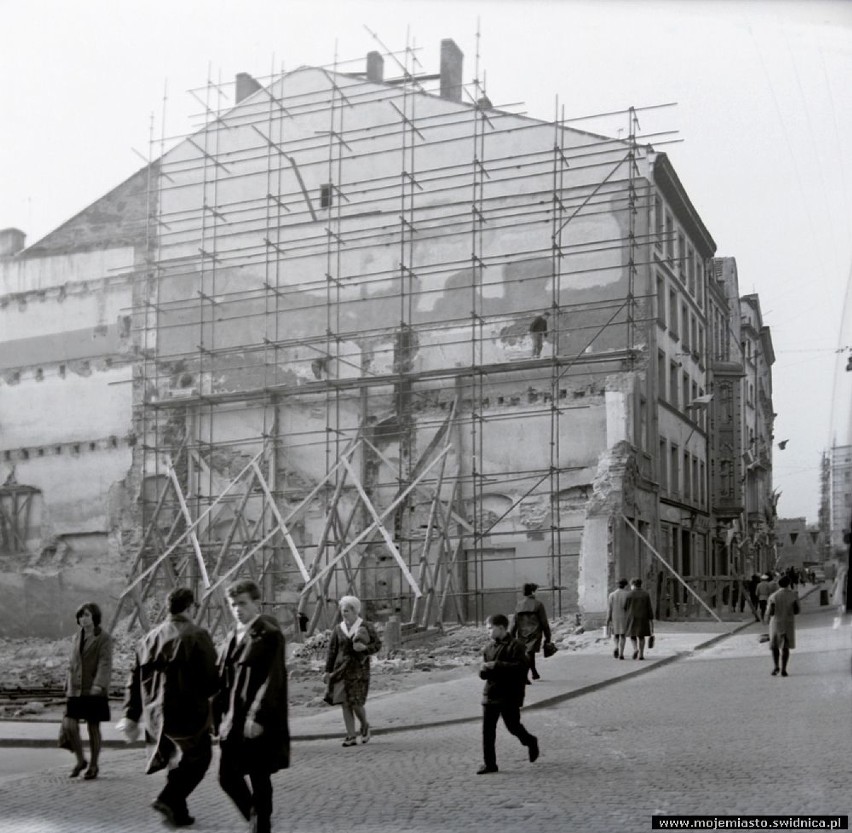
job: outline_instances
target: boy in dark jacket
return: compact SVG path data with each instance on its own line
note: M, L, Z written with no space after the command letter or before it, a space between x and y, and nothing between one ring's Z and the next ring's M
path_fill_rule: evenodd
M498 772L495 744L497 723L501 716L508 731L517 737L527 749L530 762L535 761L539 756L538 740L525 729L520 720L520 708L523 702L528 669L524 644L508 634L509 620L504 614L495 614L486 621L492 641L484 648L479 676L486 681L483 693L483 764L477 771L477 775Z

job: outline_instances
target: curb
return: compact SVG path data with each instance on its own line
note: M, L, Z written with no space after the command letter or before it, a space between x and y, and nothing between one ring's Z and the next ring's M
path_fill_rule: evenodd
M651 661L645 666L619 674L614 677L546 698L540 701L523 707L524 712L546 708L595 692L622 681L644 674L692 655L696 652L712 646L760 622L746 622L727 632L719 634L687 651L679 652L669 657ZM481 721L481 714L389 727L370 729L373 736L451 726ZM59 748L55 741L41 738L0 738L0 748ZM306 742L320 740L335 740L340 738L340 732L311 732L303 734L292 734L290 740ZM141 741L129 743L116 739L103 739L101 748L120 749L145 749L145 744Z

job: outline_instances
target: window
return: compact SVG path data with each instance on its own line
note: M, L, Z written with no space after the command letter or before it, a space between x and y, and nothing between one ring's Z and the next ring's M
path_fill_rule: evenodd
M656 195L654 199L655 227L655 244L657 249L662 251L663 247L664 227L664 219L663 204L660 196Z
M688 374L684 370L682 377L682 408L685 410L687 406L690 402L689 395L689 390L690 380Z
M678 260L677 267L678 271L683 281L686 270L686 244L683 232L678 232L677 239L678 245L677 256Z
M698 459L694 457L692 459L692 498L695 502L699 501L700 492L699 481L699 472Z
M639 406L639 415L640 419L639 430L640 435L638 445L643 450L648 450L648 412L647 401L645 397L641 395Z
M690 244L687 249L686 262L688 290L694 297L696 291L695 278L695 253L693 248Z
M331 183L320 185L320 206L323 208L331 207L333 198L333 187Z
M671 265L674 255L674 233L673 218L670 212L666 211L665 214L665 251L667 259Z
M688 451L683 451L683 485L684 499L688 501L691 499L692 494L691 487L690 464L691 456Z
M680 463L678 446L672 443L670 447L670 452L669 456L670 462L669 477L670 487L670 491L674 494L678 493L680 489L679 474L679 465Z
M704 309L704 286L705 282L704 277L704 267L700 257L696 256L697 290L697 299L699 308Z
M666 491L668 487L668 471L667 442L663 437L659 441L659 454L658 458L659 474L659 483L661 490Z
M665 328L667 323L666 318L666 310L665 283L662 277L658 274L656 277L656 288L657 320L659 325Z
M661 400L666 400L666 386L667 382L666 373L666 355L662 350L658 350L658 364L657 368L658 382L658 395Z
M688 328L689 324L689 313L687 304L684 302L681 307L681 332L684 350L688 352L690 348L689 344L687 343L690 335Z
M700 490L700 506L705 509L706 505L706 472L705 461L700 461L700 482L699 486Z
M690 314L690 347L693 353L698 350L697 327L697 318L692 314Z
M669 370L669 403L676 408L678 407L678 364L672 361L671 360Z
M699 361L703 360L705 353L705 330L703 325L698 324L698 349Z
M678 317L677 294L675 290L670 289L669 294L669 307L668 311L669 315L669 331L674 338L678 338L679 329L678 328Z

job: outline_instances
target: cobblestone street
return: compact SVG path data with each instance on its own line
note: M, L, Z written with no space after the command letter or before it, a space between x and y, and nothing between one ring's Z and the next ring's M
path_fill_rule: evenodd
M280 833L431 831L514 831L524 827L541 831L648 831L652 814L807 814L848 813L852 739L850 716L850 626L833 630L829 613L810 607L800 620L799 647L792 655L789 679L773 678L767 646L758 644L759 626L754 626L688 658L558 706L525 712L524 723L541 740L542 758L530 765L523 748L501 728L498 732L499 773L477 778L480 733L476 723L382 735L366 746L343 750L336 741L299 742L294 749L294 768L275 777L276 829ZM98 782L69 781L64 767L33 775L10 775L0 781L1 833L53 833L162 830L162 825L147 805L161 785L162 775L143 776L141 751L107 749ZM190 801L196 830L223 833L244 829L241 820L216 785L214 767Z

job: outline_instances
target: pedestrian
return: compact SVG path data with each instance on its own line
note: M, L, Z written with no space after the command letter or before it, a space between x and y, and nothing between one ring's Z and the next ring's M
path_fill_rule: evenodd
M653 632L653 609L650 596L642 587L642 580L637 578L631 582L631 589L624 598L624 608L626 614L625 634L630 637L634 647L633 660L644 660L645 638L651 636Z
M788 676L787 667L789 659L790 650L795 648L795 616L800 612L800 608L797 593L790 588L790 579L786 576L781 576L778 581L779 587L768 599L767 612L770 630L770 645L773 661L773 666L772 676L776 676L780 673L784 677Z
M629 593L627 580L623 578L618 581L618 588L610 593L608 597L607 616L606 623L614 639L613 657L623 660L626 640L626 631L627 617L625 607L625 600Z
M541 315L535 317L531 323L529 328L532 341L532 357L536 358L541 356L543 345L543 341L548 333L549 317L550 313L546 312Z
M846 606L846 600L847 578L848 568L846 564L841 564L838 568L830 592L831 605L837 607L837 616L841 617L845 614Z
M236 625L225 640L219 659L219 691L214 701L214 717L218 730L220 745L219 784L249 824L252 833L270 833L273 804L272 773L290 766L290 736L288 724L287 673L285 662L285 639L278 622L273 616L261 613L259 586L250 579L230 585L227 594Z
M757 574L752 574L749 584L749 597L751 604L752 610L755 616L756 621L761 622L761 616L759 606L759 600L757 594L757 587L761 580L761 576Z
M536 668L535 654L540 650L543 638L548 643L551 639L551 632L545 608L542 602L535 597L535 592L539 586L534 583L525 583L522 588L523 598L517 604L510 632L511 636L520 640L524 645L527 660L533 681L541 678Z
M130 742L138 738L140 721L144 722L148 754L146 773L150 774L168 768L166 783L150 806L176 828L191 825L195 819L188 812L187 799L204 777L212 758L211 735L212 725L210 699L219 690L215 648L209 633L190 619L195 602L193 590L178 586L167 595L168 618L149 632L138 644L134 664L126 688L123 720L118 725Z
M772 584L770 580L770 576L768 573L762 575L755 589L758 603L759 622L767 623L766 613L767 607L767 601L773 590Z
M371 734L365 708L366 701L369 691L371 656L379 651L382 643L373 624L362 619L360 615L361 603L357 597L348 595L339 599L339 610L342 620L332 629L326 660L324 680L328 687L326 702L341 706L346 733L342 746L347 747L356 746L355 717L359 722L361 743L369 742Z
M79 629L74 638L66 678L66 710L63 719L63 728L71 743L76 762L68 777L76 778L85 769L84 779L93 780L99 776L99 759L102 743L100 723L111 720L108 696L112 670L113 642L109 633L101 627L102 612L95 602L87 602L79 607L75 614ZM90 748L90 762L85 760L79 724L82 719L87 725Z
M508 731L517 738L527 749L530 762L534 762L539 756L539 746L537 738L529 733L521 723L520 711L524 698L527 673L526 653L523 643L512 637L508 630L509 624L508 618L501 613L488 617L487 624L491 640L484 649L479 675L485 682L482 701L483 711L482 743L484 761L476 773L483 774L498 772L496 757L496 727L501 716Z

